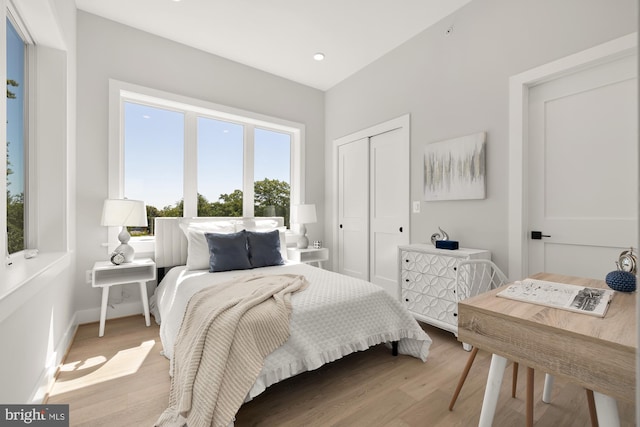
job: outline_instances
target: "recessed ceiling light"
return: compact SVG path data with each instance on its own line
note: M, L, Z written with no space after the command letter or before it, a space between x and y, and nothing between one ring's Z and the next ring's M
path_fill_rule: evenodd
M322 61L325 57L324 53L320 52L313 54L313 59L317 61Z

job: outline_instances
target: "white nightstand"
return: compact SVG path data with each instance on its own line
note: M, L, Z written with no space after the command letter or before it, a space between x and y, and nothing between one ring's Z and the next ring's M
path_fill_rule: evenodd
M146 325L150 327L150 317L146 286L146 282L156 279L156 264L152 259L148 258L134 259L132 262L119 265L115 265L108 261L101 261L94 264L92 271L92 278L91 283L93 287L102 287L102 299L100 320L99 337L104 335L107 306L108 302L109 288L114 285L119 285L131 283L139 283Z
M316 262L318 267L322 268L322 262L329 260L329 252L327 248L321 248L317 249L313 248L302 249L294 248L287 248L287 255L290 260L297 261L305 263L309 263Z

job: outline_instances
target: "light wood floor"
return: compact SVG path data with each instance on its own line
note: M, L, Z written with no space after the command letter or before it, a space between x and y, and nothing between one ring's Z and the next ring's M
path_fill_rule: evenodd
M433 342L427 363L406 356L392 357L387 349L381 346L351 355L311 372L305 373L273 386L255 399L240 407L235 426L418 426L441 427L477 425L490 357L480 350L453 412L448 411L448 404L468 355L452 334L424 325ZM168 361L162 356L157 326L145 327L141 315L107 321L105 336L98 339L98 323L79 326L72 346L47 402L70 404L70 422L72 426L151 426L167 405L169 388ZM551 405L540 401L544 374L536 372L535 426L590 426L585 393L581 388L556 379ZM524 426L525 369L520 367L517 399L510 398L511 368L506 372L494 426ZM629 404L618 404L623 426L634 426L635 408Z

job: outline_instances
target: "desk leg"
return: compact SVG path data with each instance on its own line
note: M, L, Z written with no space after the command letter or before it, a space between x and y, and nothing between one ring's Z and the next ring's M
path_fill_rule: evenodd
M526 395L526 427L533 427L533 408L534 386L534 369L527 366L527 381L526 388L527 386Z
M481 427L491 427L492 425L501 386L507 362L507 358L493 354L489 371L482 407L480 418L478 426Z
M598 422L600 426L615 427L620 427L620 422L616 400L611 397L594 391L594 398L596 407Z
M101 312L100 316L99 337L101 337L104 335L106 315L108 300L109 290L109 286L104 286L102 289L102 293Z
M550 403L554 380L554 376L550 374L545 374L545 379L543 393L542 401L545 403Z
M150 319L149 304L147 296L146 282L141 282L139 283L140 287L141 297L143 305L143 309L145 318L145 322L147 327L150 326Z

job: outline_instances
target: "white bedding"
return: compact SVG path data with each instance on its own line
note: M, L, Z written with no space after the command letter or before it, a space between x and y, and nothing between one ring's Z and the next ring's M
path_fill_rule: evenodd
M171 359L174 346L188 301L193 294L199 290L244 274L287 273L304 275L310 283L309 288L292 296L293 310L290 327L291 335L287 342L268 356L259 377L248 395L247 400L252 399L271 385L305 371L312 370L353 352L363 350L382 342L399 341L399 353L414 356L426 362L431 340L405 308L381 288L368 282L324 270L304 264L288 264L251 270L211 273L203 270L189 271L184 266L171 269L159 285L151 299L151 310L160 325L160 336L163 344L165 356Z

